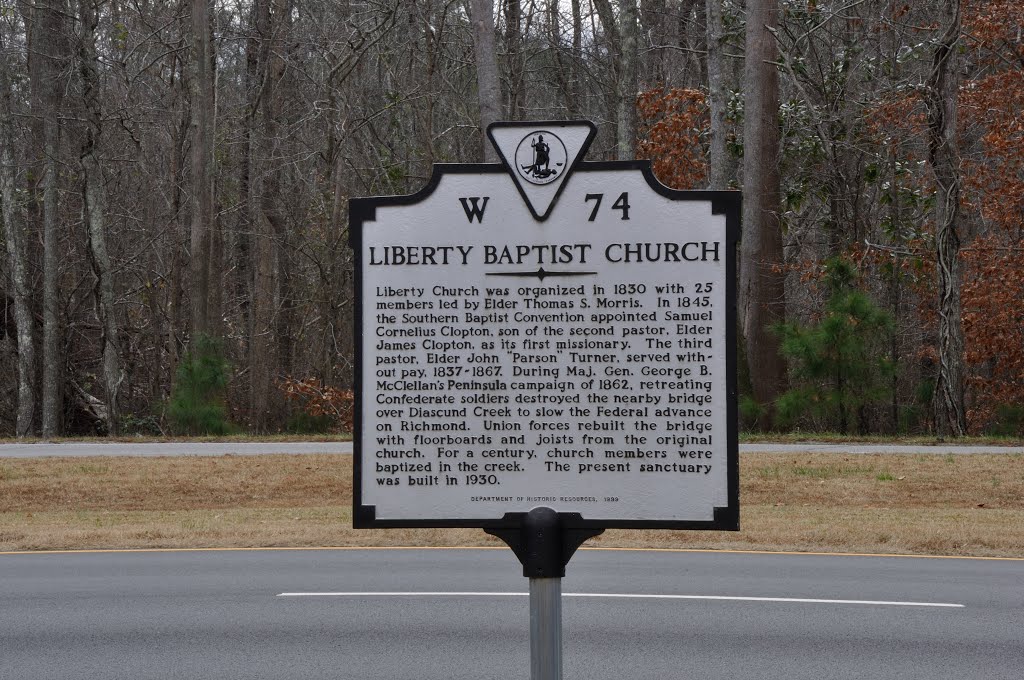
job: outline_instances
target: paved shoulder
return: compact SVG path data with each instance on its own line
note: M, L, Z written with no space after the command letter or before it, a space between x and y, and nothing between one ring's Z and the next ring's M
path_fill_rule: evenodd
M123 442L45 442L26 444L0 444L0 458L8 458L114 456L218 456L231 454L242 455L281 454L352 453L352 442L331 442L204 442L200 443L178 442L127 443Z

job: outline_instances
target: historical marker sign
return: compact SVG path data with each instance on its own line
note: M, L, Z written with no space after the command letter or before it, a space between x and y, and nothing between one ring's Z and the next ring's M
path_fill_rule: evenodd
M421 526L511 527L530 509L544 505L568 516L567 526L738 529L738 491L735 366L735 248L739 233L739 195L733 192L682 192L667 189L654 178L647 162L581 162L595 129L587 122L500 123L488 130L504 164L437 165L427 186L412 196L353 199L351 203L351 236L357 259L357 401L355 441L354 522L356 527Z

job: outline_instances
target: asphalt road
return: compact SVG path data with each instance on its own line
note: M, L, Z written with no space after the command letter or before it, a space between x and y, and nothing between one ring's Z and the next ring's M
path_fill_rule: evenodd
M10 443L0 444L0 458L71 457L104 456L218 456L230 454L241 455L339 453L352 453L352 442L226 442L154 442L136 443L114 442L71 442Z
M320 453L352 453L352 442L259 442L253 443L231 442L214 443L162 442L158 443L88 442L41 442L37 443L0 443L0 458L12 458L110 456L164 456L187 455L193 456L252 455L283 453L299 454ZM833 444L809 443L805 444L740 444L740 453L770 453L825 452L852 454L865 453L893 453L976 454L982 453L1024 455L1024 447L1018 446L899 445Z
M0 677L5 680L198 678L338 680L513 679L529 677L529 606L520 566L509 550L357 550L0 555ZM624 678L765 680L782 679L1018 680L1024 676L1024 561L679 552L581 551L570 564L564 584L565 679L620 680Z

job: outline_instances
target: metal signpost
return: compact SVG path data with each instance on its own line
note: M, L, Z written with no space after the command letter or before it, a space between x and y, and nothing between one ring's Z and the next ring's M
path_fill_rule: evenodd
M738 529L738 461L735 359L735 251L739 233L740 198L737 192L681 192L660 185L646 161L583 162L596 129L586 121L496 123L487 130L502 164L436 165L427 186L414 195L352 199L349 228L356 259L356 404L354 446L354 526L358 528L416 527L479 527L507 542L530 580L532 678L561 679L561 578L575 549L607 528Z

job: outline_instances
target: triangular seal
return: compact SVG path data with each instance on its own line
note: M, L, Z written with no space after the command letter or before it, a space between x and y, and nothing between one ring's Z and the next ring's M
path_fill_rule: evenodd
M544 221L549 216L571 173L585 153L596 133L596 127L590 121L527 121L523 122L496 122L488 126L487 133L535 220Z

